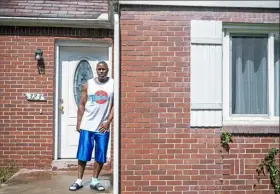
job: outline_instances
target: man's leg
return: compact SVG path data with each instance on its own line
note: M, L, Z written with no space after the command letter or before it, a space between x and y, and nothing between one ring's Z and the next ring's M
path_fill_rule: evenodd
M98 133L98 132L94 134L94 138L96 142L95 153L95 160L93 168L93 176L91 184L91 188L101 191L104 191L105 189L99 182L98 178L101 171L104 163L106 163L107 152L109 139L109 132L102 133Z
M78 174L76 182L72 184L69 188L70 191L75 191L81 188L82 186L83 188L82 180L86 165L87 162L79 160L78 161L78 171L77 169Z
M82 180L84 173L85 168L86 166L86 162L78 160L78 179L81 179Z
M94 178L98 178L101 171L104 163L99 162L95 161L93 167L93 176Z
M80 130L80 135L78 149L77 153L78 165L78 177L75 183L73 183L68 190L75 191L83 187L82 182L82 180L83 176L87 161L89 161L91 160L94 143L94 136L93 132L88 131L84 130Z

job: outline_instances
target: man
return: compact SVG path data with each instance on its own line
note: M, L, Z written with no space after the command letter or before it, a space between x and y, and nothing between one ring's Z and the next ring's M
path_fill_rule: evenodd
M108 77L107 76L109 70L106 62L102 61L97 64L96 69L98 77L89 80L83 85L82 90L78 111L77 124L76 129L80 134L78 149L77 153L78 165L78 179L69 188L70 191L75 191L83 187L82 180L87 161L91 161L93 148L95 147L95 161L93 167L93 177L90 186L90 188L100 191L104 191L106 189L99 183L98 177L102 168L104 163L106 163L106 155L108 146L109 136L109 127L113 119L113 79Z

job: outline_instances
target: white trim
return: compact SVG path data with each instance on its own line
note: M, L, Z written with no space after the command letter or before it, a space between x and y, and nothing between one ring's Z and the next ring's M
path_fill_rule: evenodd
M70 47L74 46L72 47L112 47L112 44L105 41L99 40L92 42L93 41L83 40L66 40L68 41L62 40L56 40L55 44L61 46Z
M197 1L199 0L193 1L147 1L149 0L143 1L142 1L122 0L119 1L120 4L135 5L155 5L174 6L189 6L208 7L237 7L256 8L279 8L279 2L277 1Z
M112 56L112 44L109 48L108 61L109 59L108 63L109 62L108 66L112 68L113 68L113 66L112 61L113 63ZM111 144L112 144L111 142L112 138L110 134L109 138L109 142L108 149L109 153L108 156L108 160L111 161L111 152L112 154L111 149ZM112 77L112 72L114 71L110 70L111 74ZM112 128L112 127L111 125L110 128L110 132Z
M229 60L229 52L230 54L229 44L230 40L229 39L229 33L228 31L224 31L223 34L223 77L222 85L223 91L223 120L229 120L229 115L230 105L229 101L230 97L230 92L229 88L230 82L229 74L230 70Z
M107 28L111 30L112 26L108 19L108 14L106 13L100 15L97 19L88 19L68 18L49 18L29 17L9 17L4 16L0 17L0 23L1 25L14 26L14 25L21 26L36 26L53 27L57 27L88 28Z
M252 34L256 33L260 33L275 32L273 31L277 32L279 31L279 27L278 24L267 24L263 23L261 24L257 24L241 23L235 24L237 23L223 23L223 28L227 30L230 30L231 33L235 33L233 32L240 33L249 32Z
M55 132L54 141L54 160L57 160L58 158L58 138L59 120L59 113L58 109L59 99L59 82L60 84L59 77L60 72L59 63L59 46L57 45L55 45L55 86L54 103L54 116L55 114L54 121Z
M279 119L265 119L261 120L258 118L253 120L253 118L247 118L246 120L242 120L238 119L234 120L229 120L223 121L223 126L279 126ZM244 119L244 118L245 117L241 118Z
M120 83L120 52L119 54L120 46L120 33L119 14L116 12L114 12L114 142L113 147L114 145L113 170L113 192L114 194L118 194L119 192L119 167L120 169L119 162L119 125L120 127L119 120L120 116L119 115L119 110L120 96L119 92L120 88L119 89Z
M273 118L274 116L274 35L270 33L268 39L268 74L269 74L268 79L268 103L269 111L268 113L270 118Z
M113 55L112 57L113 50L112 45L109 45L109 57L108 55L109 65L108 63L109 67L113 68L113 63L112 65L113 61Z
M274 35L271 33L277 31L276 28L265 28L258 25L254 27L249 25L247 29L244 25L240 30L237 25L233 28L224 28L223 45L223 126L245 126L249 125L258 126L258 125L263 126L279 126L279 117L272 116L274 115L274 58L273 60L274 52ZM230 33L253 34L268 34L268 75L269 73L268 80L268 115L263 115L230 115L231 106L230 97L231 92L230 89L230 51Z
M101 47L108 48L109 53L108 54L109 59L110 61L108 62L112 63L112 44L108 43L109 42L97 41L92 41L66 40L56 40L55 43L55 83L54 104L54 113L55 117L54 118L54 125L55 129L54 136L54 152L53 156L54 160L58 160L58 148L59 150L58 144L59 134L58 136L59 128L59 122L60 118L59 111L59 101L61 94L59 89L61 80L60 79L60 70L59 57L59 53L60 47L95 47L99 48ZM107 151L110 158L111 156L111 150Z
M214 109L218 110L222 110L222 103L191 103L191 109L194 110L210 110L208 109L213 110L213 109L216 110Z
M194 44L213 44L217 45L215 44L219 45L222 44L222 39L220 38L210 38L212 39L206 38L192 38L191 43Z
M108 20L109 16L109 14L107 13L103 13L99 15L97 19L98 20Z

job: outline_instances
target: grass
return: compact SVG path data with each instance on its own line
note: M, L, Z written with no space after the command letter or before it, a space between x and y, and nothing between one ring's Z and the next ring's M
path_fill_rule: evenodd
M0 184L4 183L5 182L19 170L13 165L12 166L4 167L0 167Z

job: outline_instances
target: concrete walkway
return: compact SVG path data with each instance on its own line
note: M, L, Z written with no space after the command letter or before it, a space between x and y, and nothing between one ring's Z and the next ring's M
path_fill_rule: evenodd
M64 172L56 171L47 171L25 170L21 170L13 176L10 180L0 186L0 194L68 194L81 193L85 194L100 193L98 194L105 193L112 193L112 174L107 172L103 172L99 178L101 183L105 188L105 192L98 192L93 190L89 187L91 179L91 175L88 171L84 176L84 187L79 190L74 192L69 190L69 186L76 180L76 171L68 171Z

